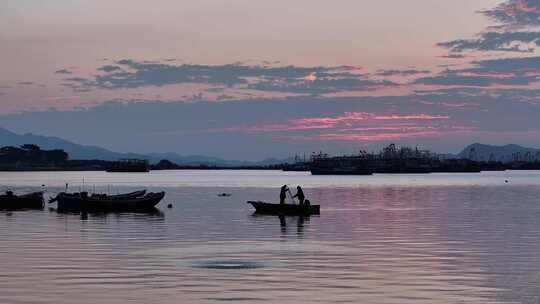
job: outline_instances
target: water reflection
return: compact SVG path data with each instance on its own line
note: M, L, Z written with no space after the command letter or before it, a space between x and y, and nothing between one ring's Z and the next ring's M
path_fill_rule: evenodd
M317 218L320 216L318 215L304 216L295 216L273 215L266 215L255 213L251 214L251 218L255 220L254 224L263 227L270 227L279 225L282 238L291 235L291 231L294 231L297 237L303 237L305 228L308 226L310 221L312 217Z
M159 219L164 219L165 215L162 211L156 208L141 210L136 210L127 212L107 211L84 211L69 209L59 209L50 207L48 209L50 213L54 213L58 215L58 217L69 216L79 216L81 220L87 220L90 218L98 218L102 219L113 218L118 219L127 218L139 220L142 219L152 219L152 221Z
M296 227L296 232L297 236L302 237L304 232L304 225L308 223L309 223L310 217L310 216L304 217L306 216L295 216L293 217L288 217L289 223L289 227L293 225ZM280 215L279 217L280 221L281 231L283 236L287 236L287 217Z

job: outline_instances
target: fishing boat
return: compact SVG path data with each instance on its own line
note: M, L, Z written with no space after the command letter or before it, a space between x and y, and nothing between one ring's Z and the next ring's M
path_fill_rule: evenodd
M35 192L27 194L21 195L16 195L11 191L7 191L6 193L0 196L0 209L41 209L44 207L44 203L43 192Z
M118 194L114 195L102 194L92 194L91 198L110 199L125 199L136 198L144 196L146 194L146 190L138 190L140 191L136 191L128 193Z
M247 203L252 205L255 209L255 213L259 214L278 215L316 215L320 214L320 205L307 205L285 204L277 204L269 203L258 201L248 201Z
M56 201L58 202L58 209L63 210L75 210L98 211L132 211L153 209L165 196L165 192L149 193L143 196L137 197L133 197L115 198L90 196L85 192L71 194L62 192L57 195L55 199L51 200L49 203Z
M118 194L114 195L102 194L97 194L95 193L90 196L91 199L109 200L128 199L138 198L143 196L146 194L146 190L141 190L137 191L134 191L134 192ZM71 193L61 192L62 196L67 197L79 197L83 194L79 193ZM52 198L49 200L49 204L53 203L53 202L57 201L57 197Z

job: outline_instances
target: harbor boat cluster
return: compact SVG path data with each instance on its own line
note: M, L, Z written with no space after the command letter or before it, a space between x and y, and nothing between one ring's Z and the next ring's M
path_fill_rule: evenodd
M347 156L330 157L324 154L314 155L310 167L312 175L370 175L376 173L390 173L394 174L413 173L452 172L481 172L480 167L477 162L466 159L441 160L437 156L426 150L420 150L417 148L399 147L392 144L382 149L378 154L362 151L357 155Z
M291 166L289 170L300 171L310 171L314 175L370 175L376 173L386 173L393 174L416 173L453 172L480 172L484 168L480 162L475 161L468 159L442 159L437 155L425 150L421 150L417 148L401 147L392 144L382 149L379 153L369 153L365 151L360 151L357 155L339 156L331 156L321 153L312 155L310 161L306 162L301 162Z

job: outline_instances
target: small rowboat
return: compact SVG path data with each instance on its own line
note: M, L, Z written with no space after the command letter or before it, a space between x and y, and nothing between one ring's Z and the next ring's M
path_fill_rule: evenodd
M7 191L5 195L0 195L0 209L43 209L44 203L43 192L36 192L23 195L14 195L12 191Z
M59 193L55 199L58 203L58 209L63 210L75 210L98 211L131 211L148 210L152 209L164 198L165 194L164 192L150 193L140 197L124 198L116 198L88 196L85 192L73 194Z
M255 213L259 214L278 215L316 215L320 214L320 205L305 205L283 204L275 204L258 201L248 201L247 203L252 205L256 209Z

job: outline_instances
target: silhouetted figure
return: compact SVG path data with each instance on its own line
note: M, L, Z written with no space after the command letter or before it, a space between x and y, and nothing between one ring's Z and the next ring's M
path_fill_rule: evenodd
M304 205L308 206L312 205L311 204L309 200L305 200Z
M292 198L297 197L299 201L299 204L302 205L304 204L305 196L301 187L299 186L297 186L297 193Z
M281 187L280 194L280 204L285 204L285 200L287 196L287 191L290 189L286 186L288 185L284 185Z

